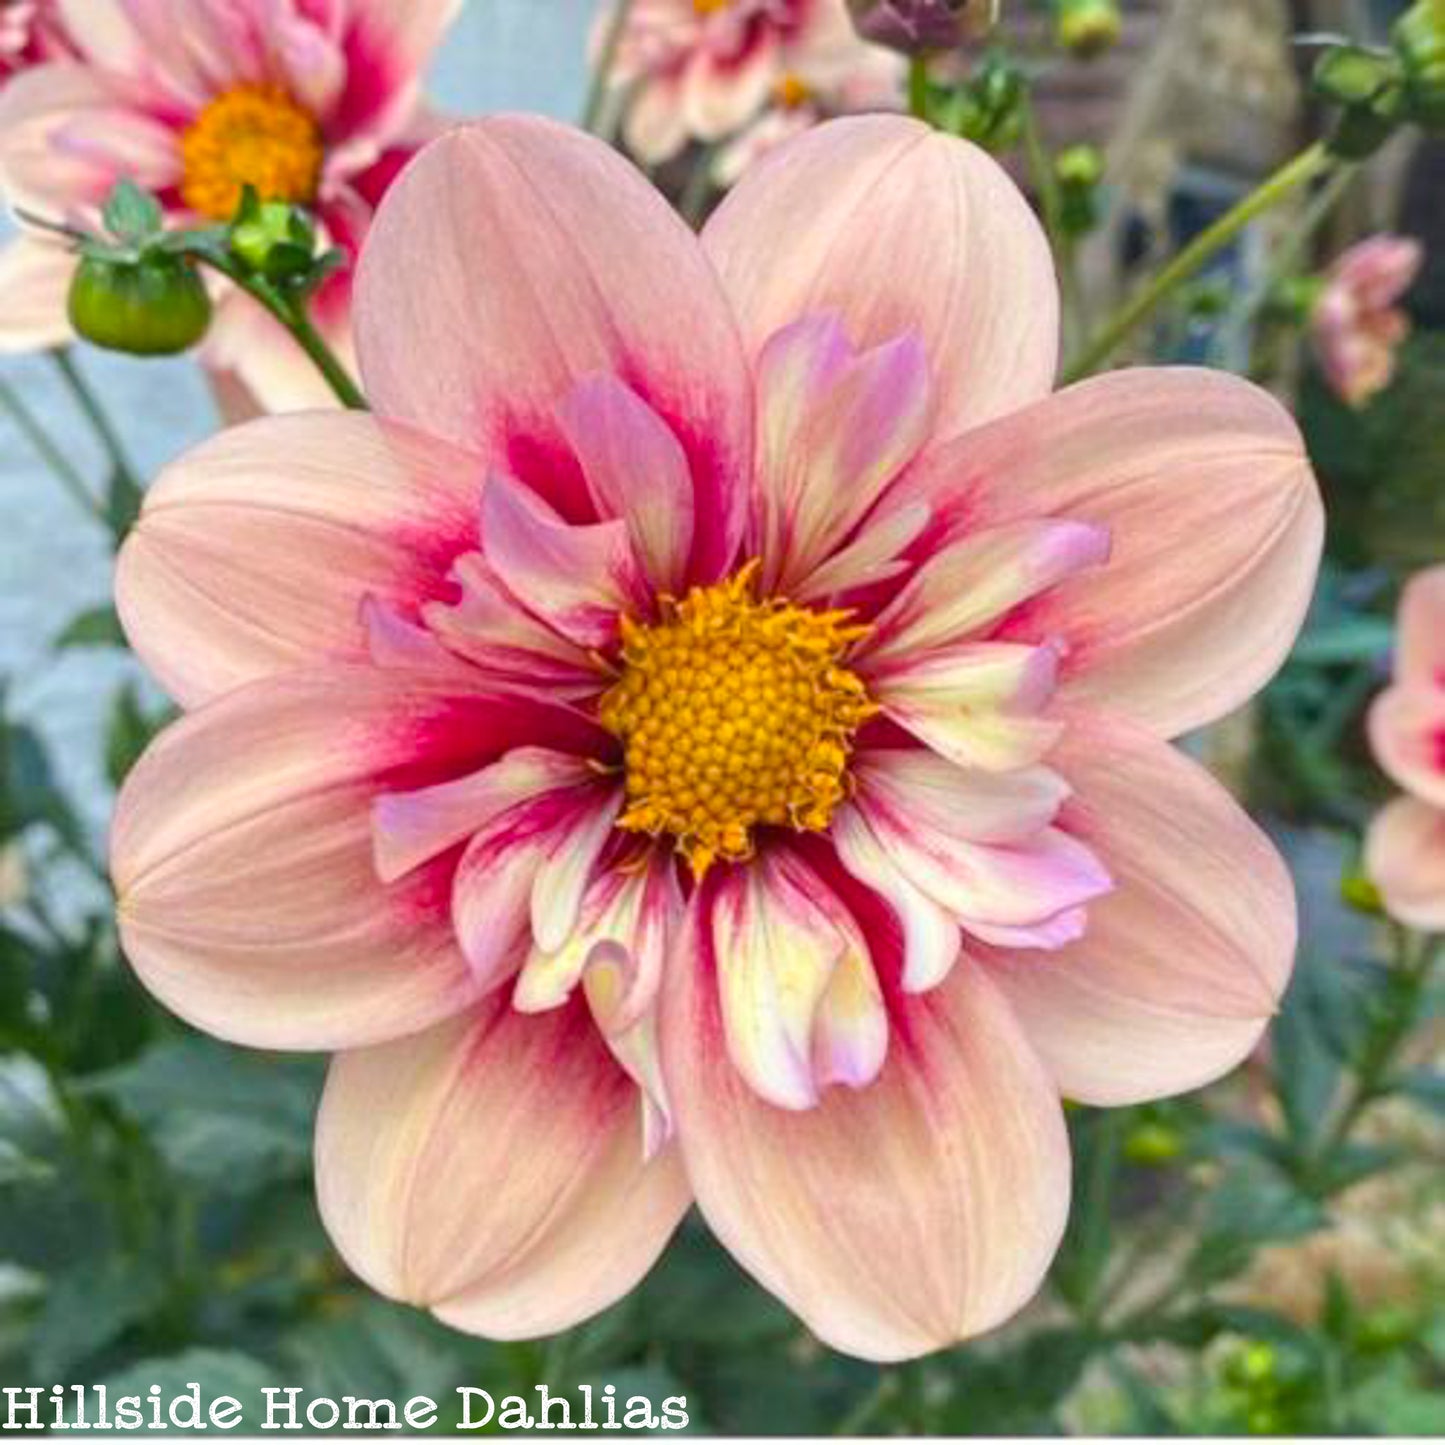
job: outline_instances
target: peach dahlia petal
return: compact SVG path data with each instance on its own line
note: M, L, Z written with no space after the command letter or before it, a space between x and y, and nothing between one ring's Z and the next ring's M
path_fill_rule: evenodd
M1087 380L931 453L898 491L899 505L929 503L944 536L956 530L967 542L985 528L1022 524L1041 515L1108 529L1109 565L1084 573L1041 599L1011 632L1020 639L1059 641L1062 697L1119 711L1169 737L1220 717L1254 693L1280 665L1298 631L1313 589L1323 537L1322 503L1298 429L1286 411L1263 390L1228 374L1188 368L1140 368Z
M537 702L501 698L453 675L337 665L265 680L227 694L169 729L132 772L118 802L110 849L119 925L127 956L149 989L185 1018L220 1037L261 1047L320 1048L351 1046L409 1033L461 1008L479 992L447 916L446 897L457 858L445 855L385 886L377 875L373 852L372 804L385 793L469 771L520 743L585 746L596 731L582 720Z
M531 486L564 515L586 514L588 494L560 413L577 384L600 373L621 379L668 425L689 459L699 519L694 570L716 576L731 558L741 529L752 438L750 385L734 321L720 287L686 224L623 158L563 126L533 117L510 116L455 131L434 143L394 186L397 203L386 207L373 229L358 277L358 345L365 388L375 408L490 456L494 467ZM426 255L427 284L415 289L394 283Z
M912 1357L992 1328L1028 1300L1040 1283L1066 1221L1070 1183L1067 1140L1057 1094L1004 1001L981 969L958 968L940 988L892 1009L893 1034L883 1072L866 1089L830 1089L811 1110L778 1109L758 1098L733 1065L716 981L736 960L721 956L704 929L698 937L699 960L669 971L664 990L663 1062L687 1173L705 1219L741 1264L833 1347L879 1361ZM886 924L875 916L870 936L886 938Z
M331 1068L317 1125L317 1189L323 1221L348 1264L379 1292L429 1308L450 1325L496 1338L528 1338L555 1332L590 1316L632 1288L652 1265L689 1205L690 1192L673 1148L645 1159L636 1087L607 1051L580 1004L541 1017L518 1014L499 995L424 1034L337 1056Z
M913 332L923 339L938 401L937 435L944 439L1046 396L1053 381L1058 351L1058 296L1052 260L1041 225L1005 173L983 152L902 117L868 116L832 121L781 147L749 172L716 210L703 232L703 243L728 291L753 357L780 329L812 313L839 316L855 346L869 349Z
M1226 1072L1249 1055L1279 1004L1293 961L1297 931L1292 881L1276 849L1217 782L1185 755L1131 727L1076 715L1051 759L1078 791L1063 807L1062 824L1092 849L1109 872L1114 888L1090 906L1085 934L1052 954L976 949L1065 1096L1100 1105L1126 1104L1194 1089Z
M395 606L419 607L431 600L450 600L445 573L455 557L474 548L485 468L482 460L414 429L358 413L265 418L219 433L167 468L148 490L141 516L118 558L117 603L133 647L178 701L193 706L243 683L302 664L364 658L369 646L363 601L376 594Z

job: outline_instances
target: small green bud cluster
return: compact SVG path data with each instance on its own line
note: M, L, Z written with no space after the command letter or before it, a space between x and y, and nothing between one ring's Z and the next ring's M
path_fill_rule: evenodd
M318 254L315 222L304 208L288 202L262 201L247 187L235 218L226 226L167 230L159 201L127 179L114 186L102 209L103 235L63 230L77 245L79 261L68 295L69 320L79 336L103 348L144 356L173 355L191 348L205 336L212 317L212 302L199 268L206 264L259 297L299 305L344 258L337 249Z
M1341 108L1330 143L1331 150L1343 159L1360 160L1375 152L1401 125L1414 124L1428 130L1445 130L1445 0L1417 0L1394 24L1389 47L1372 47L1347 43L1333 44L1320 55L1311 81L1316 92Z

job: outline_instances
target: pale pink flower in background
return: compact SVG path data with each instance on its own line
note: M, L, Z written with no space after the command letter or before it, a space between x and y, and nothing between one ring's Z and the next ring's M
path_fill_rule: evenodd
M1423 263L1423 246L1413 238L1382 234L1368 238L1345 251L1331 267L1311 318L1315 349L1328 384L1351 407L1361 407L1388 385L1394 374L1397 349L1409 333L1409 318L1397 304L1413 283Z
M0 93L12 76L39 63L74 54L58 12L58 0L0 0Z
M609 79L626 104L622 131L630 152L651 165L678 155L691 140L711 144L729 139L770 112L782 112L788 129L796 132L802 119L850 110L891 108L898 103L903 75L902 59L861 40L852 28L844 0L634 0ZM599 23L604 29L610 17L605 11Z
M1054 395L1059 306L1047 241L1017 188L985 153L898 116L830 121L778 150L745 176L698 239L628 162L597 141L540 119L504 117L452 132L414 162L382 205L357 277L358 355L373 411L262 419L208 441L161 476L119 561L118 605L137 650L190 713L153 746L127 781L114 826L113 863L125 949L146 985L196 1026L254 1046L337 1050L318 1122L318 1186L323 1217L344 1257L374 1287L475 1333L516 1338L564 1328L620 1296L648 1269L692 1199L725 1246L832 1346L875 1359L909 1357L993 1327L1034 1294L1065 1227L1071 1173L1060 1096L1115 1105L1193 1089L1240 1062L1260 1038L1290 973L1296 926L1291 882L1275 850L1219 784L1165 740L1240 705L1285 657L1312 591L1323 527L1317 491L1293 422L1268 394L1230 375L1188 369L1115 372Z
M57 11L77 54L33 67L9 82L0 96L0 189L9 202L50 218L91 222L114 182L125 176L158 194L173 224L210 223L230 219L248 181L266 199L292 200L314 208L328 241L355 257L383 191L420 144L439 129L421 108L420 75L457 7L457 0L187 0L57 0ZM203 354L220 373L235 376L266 409L328 404L331 396L298 346L254 301L233 292L224 297ZM70 340L64 300L75 260L62 244L29 232L0 252L0 350L30 350ZM326 281L312 302L314 319L333 347L350 356L350 263Z
M1419 572L1406 586L1400 604L1394 683L1377 698L1369 717L1369 737L1378 764L1407 794L1389 803L1374 820L1366 838L1365 867L1389 914L1407 926L1432 931L1445 931L1445 565Z

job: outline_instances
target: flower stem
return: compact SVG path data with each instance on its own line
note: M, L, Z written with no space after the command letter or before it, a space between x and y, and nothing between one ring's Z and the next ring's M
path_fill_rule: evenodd
M1054 256L1060 284L1064 340L1066 347L1072 346L1079 321L1080 305L1074 241L1064 228L1062 195L1052 160L1045 146L1030 92L1026 87L1021 94L1019 110L1024 148L1046 230Z
M1377 1101L1391 1092L1397 1055L1419 1021L1430 978L1445 941L1436 937L1422 938L1401 928L1396 935L1396 957L1389 976L1384 1009L1366 1038L1355 1069L1353 1084L1335 1111L1334 1117L1313 1154L1313 1177L1328 1182L1336 1153L1347 1144L1362 1115Z
M1130 299L1085 348L1064 373L1065 384L1090 375L1111 357L1121 342L1171 294L1258 217L1301 186L1330 170L1338 163L1322 142L1317 142L1295 156L1188 245Z
M908 72L908 108L911 115L926 122L930 120L931 106L930 102L929 61L927 56L920 54L910 58Z
M339 401L348 409L369 410L368 402L358 386L307 316L302 303L288 302L271 311L287 328L317 368Z
M604 135L601 126L609 87L609 81L632 8L633 0L614 0L614 6L593 71L581 121L582 128L600 136Z
M8 383L0 378L0 410L4 411L68 493L85 511L98 520L106 521L104 509L98 499L94 496L82 475Z
M139 483L135 470L130 463L119 435L91 386L79 368L69 349L54 349L50 355L68 389L87 419L106 454L112 473L130 490L139 490Z

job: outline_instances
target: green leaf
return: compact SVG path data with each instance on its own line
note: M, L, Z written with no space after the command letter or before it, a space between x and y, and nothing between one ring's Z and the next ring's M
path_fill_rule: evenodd
M65 1379L94 1354L116 1340L129 1326L147 1317L161 1296L161 1279L152 1265L139 1263L124 1254L112 1253L99 1263L90 1260L54 1278L33 1329L31 1340L32 1367L40 1378Z
M1436 1113L1445 1115L1445 1070L1433 1069L1423 1067L1408 1072L1401 1077L1397 1086L1403 1094L1414 1102Z
M202 1421L209 1426L204 1432L209 1437L219 1433L210 1427L206 1412L210 1404L225 1395L239 1401L243 1411L234 1429L238 1435L260 1434L266 1418L264 1389L287 1383L278 1379L274 1368L240 1352L196 1348L177 1355L143 1360L97 1382L106 1387L113 1418L120 1397L132 1395L145 1402L152 1386L158 1386L161 1400L168 1402L186 1393L192 1381L199 1385ZM167 1436L193 1433L188 1429L180 1429L165 1421ZM94 1404L87 1403L93 1420Z
M143 499L143 493L136 481L126 471L118 469L111 477L105 500L106 521L118 545L128 534L139 516Z
M128 245L142 242L161 230L163 225L163 211L157 199L128 178L123 178L113 186L103 206L102 217L106 229L118 240Z
M136 684L128 680L119 688L112 701L105 741L106 774L113 786L119 787L152 738L169 719L171 710L164 709L154 714L148 713L140 700Z
M1187 1265L1187 1277L1197 1285L1228 1279L1245 1268L1257 1249L1268 1243L1302 1238L1320 1228L1326 1220L1321 1207L1280 1173L1262 1164L1243 1164L1230 1173L1209 1198L1198 1241Z
M126 646L126 639L115 608L108 603L80 613L73 617L56 637L52 645L57 651L74 647Z
M131 1063L86 1081L84 1088L113 1098L127 1113L150 1130L157 1148L177 1173L223 1193L247 1193L274 1181L310 1177L312 1125L322 1077L322 1061L245 1052L201 1038L180 1038L154 1045Z

